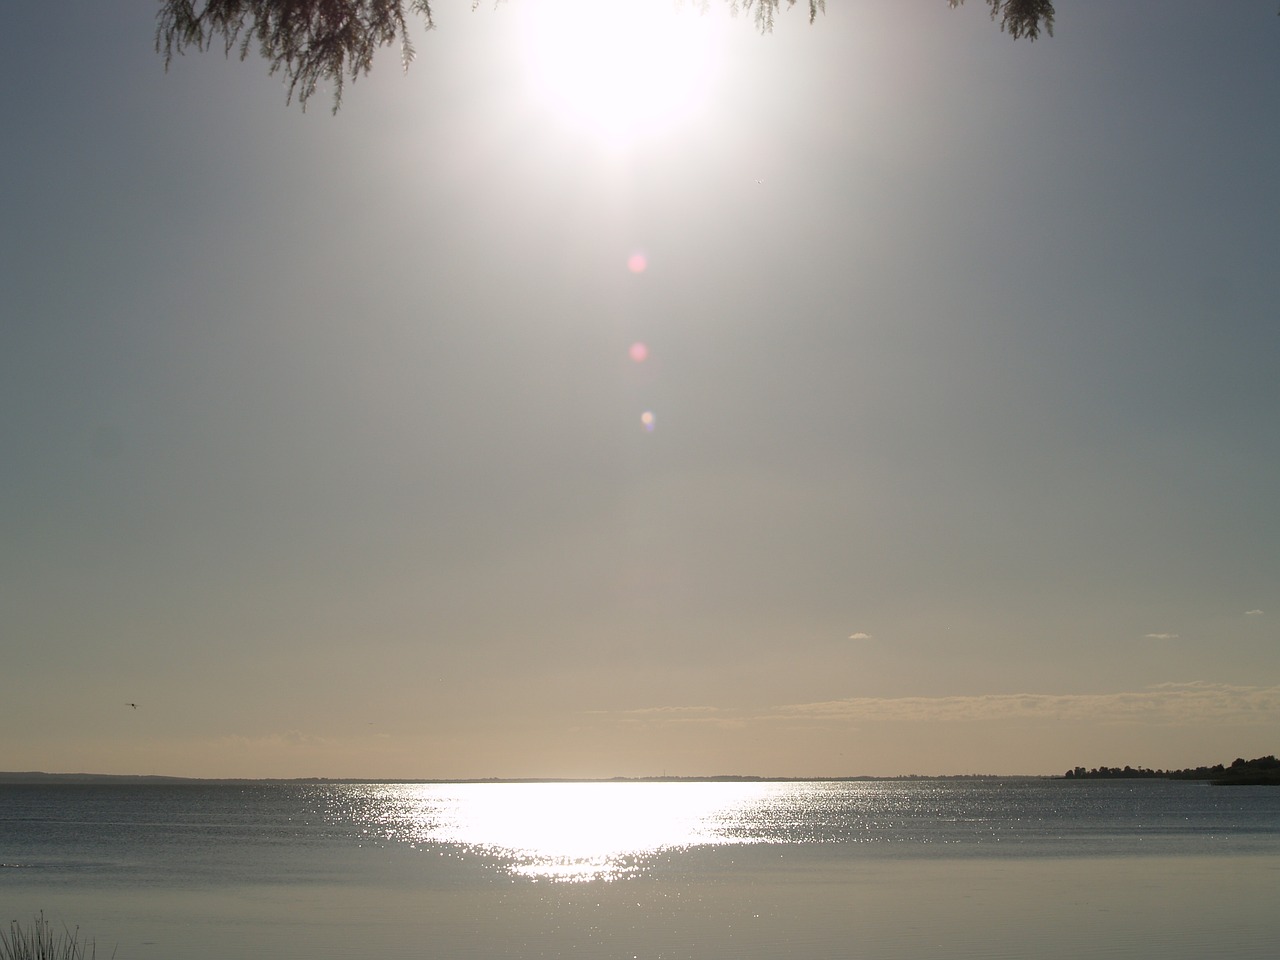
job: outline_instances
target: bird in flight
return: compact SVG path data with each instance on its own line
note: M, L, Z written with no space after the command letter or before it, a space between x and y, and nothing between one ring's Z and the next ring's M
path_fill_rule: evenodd
M137 704L135 703L130 702L130 703L125 704L136 710L137 708Z

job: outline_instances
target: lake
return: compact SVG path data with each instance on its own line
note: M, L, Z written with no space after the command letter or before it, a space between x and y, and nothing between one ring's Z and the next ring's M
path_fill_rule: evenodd
M580 958L634 960L1035 957L1202 958L1220 953L1268 960L1280 954L1280 789L1165 781L1075 781L1016 778L815 783L343 784L3 785L0 793L0 907L24 923L38 912L97 941L99 957L157 960L385 958Z

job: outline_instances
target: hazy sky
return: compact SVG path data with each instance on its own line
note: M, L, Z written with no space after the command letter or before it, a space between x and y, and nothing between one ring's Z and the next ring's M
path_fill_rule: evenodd
M1029 43L1001 35L978 0L955 12L942 0L834 0L814 27L794 8L769 37L719 13L691 27L692 74L660 66L636 92L614 90L621 49L584 68L539 32L526 0L470 11L470 0L442 0L407 77L389 48L332 117L324 91L301 113L261 60L188 53L166 73L153 47L154 0L11 0L0 42L3 197L0 316L0 769L220 776L436 777L709 774L1057 773L1075 764L1194 765L1278 752L1280 742L1280 24L1274 0L1059 0L1056 37Z

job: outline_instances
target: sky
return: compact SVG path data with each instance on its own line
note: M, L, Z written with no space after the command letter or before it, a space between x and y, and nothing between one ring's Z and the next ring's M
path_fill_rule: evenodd
M0 42L3 201L0 276L0 769L219 777L423 778L744 775L1056 774L1076 765L1196 766L1280 752L1280 110L1280 23L1274 2L1059 0L1055 37L1013 42L974 0L832 0L813 26L797 6L767 36L719 10L657 23L559 20L533 0L436 2L436 30L412 22L417 58L406 74L389 47L332 114L329 90L300 110L261 59L189 51L166 70L154 49L153 0L12 0Z

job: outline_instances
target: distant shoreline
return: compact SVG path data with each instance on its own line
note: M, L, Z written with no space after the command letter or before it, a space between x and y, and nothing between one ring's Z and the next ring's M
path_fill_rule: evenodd
M1018 774L1009 775L989 774L871 776L824 777L816 776L771 776L737 775L619 777L601 778L422 778L412 779L390 778L340 778L318 777L284 778L205 778L152 775L27 772L0 772L0 785L18 784L37 785L44 784L197 785L314 784L409 784L440 785L463 784L683 783L792 783L889 782L931 780L1031 780L1062 779L1061 776Z
M1280 762L1272 755L1251 760L1237 759L1230 764L1174 770L1154 770L1142 767L1076 767L1063 775L987 774L817 777L737 775L613 777L607 778L502 778L340 778L318 777L286 778L200 778L153 775L75 773L51 773L40 771L0 772L0 785L80 784L84 785L185 785L354 784L412 784L435 785L481 784L663 783L837 783L862 782L959 781L1119 779L1124 780L1176 780L1210 782L1216 785L1280 785Z

